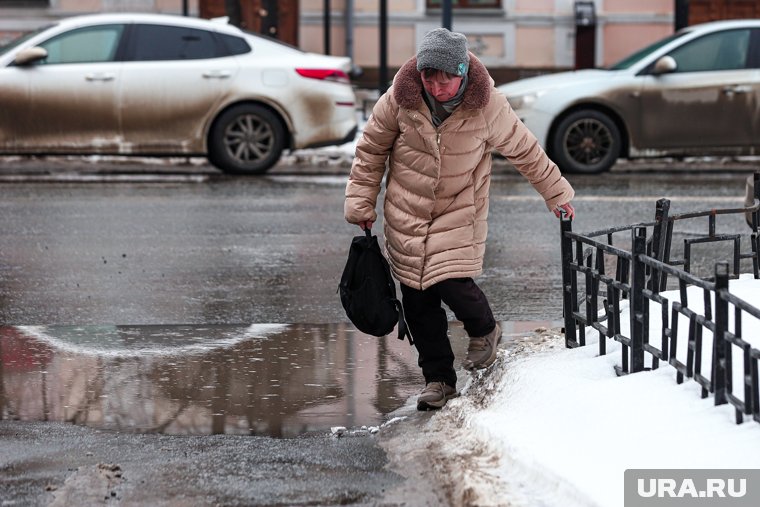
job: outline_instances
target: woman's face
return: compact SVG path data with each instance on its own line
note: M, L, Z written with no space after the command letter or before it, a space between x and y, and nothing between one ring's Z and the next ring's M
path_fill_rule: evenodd
M444 102L450 100L456 95L463 78L460 76L455 76L442 71L421 71L421 79L425 90L439 102Z

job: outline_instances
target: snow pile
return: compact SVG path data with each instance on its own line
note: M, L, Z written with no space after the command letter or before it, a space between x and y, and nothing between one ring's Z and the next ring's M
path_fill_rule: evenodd
M701 398L699 384L691 379L676 384L676 369L661 363L660 369L621 377L615 375L614 366L620 363L620 344L608 339L608 355L599 356L594 333L588 332L587 347L565 350L562 336L547 331L538 339L501 351L494 367L472 377L463 391L463 397L452 401L440 414L440 423L456 423L459 433L458 447L480 448L490 462L482 469L505 488L498 493L475 483L470 497L453 494L452 500L472 505L501 505L524 506L623 506L623 475L626 469L719 468L760 468L760 425L746 418L744 424L735 425L733 405L714 406L714 397ZM731 282L730 291L753 304L760 304L760 280L743 278ZM760 323L748 318L743 324L745 336L758 336ZM689 307L698 311L701 290L689 295ZM629 330L628 313L624 311L620 328ZM677 290L662 294L672 300L678 299ZM705 345L709 351L710 337L705 335ZM679 338L687 326L680 326ZM660 327L656 321L651 332Z

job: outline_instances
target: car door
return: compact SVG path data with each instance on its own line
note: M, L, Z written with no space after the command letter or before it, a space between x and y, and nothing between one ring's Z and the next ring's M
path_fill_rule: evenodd
M30 65L13 67L16 77L23 75L26 82L27 93L21 99L24 111L23 120L16 123L14 127L15 147L18 151L67 153L88 152L112 152L118 148L120 137L118 98L119 79L121 63L117 59L117 53L124 28L120 23L76 28L57 35L37 45L47 50L47 57Z
M204 127L229 93L239 68L234 56L228 56L224 45L214 32L187 27L153 24L134 24L129 35L127 59L124 65L121 94L122 114L122 132L125 140L135 152L188 153L202 153L204 149Z
M677 65L675 71L659 75L650 74L645 76L641 94L641 130L638 141L634 140L637 148L665 150L670 153L710 152L732 154L750 153L750 147L758 143L756 130L760 105L757 100L758 88L758 71L749 67L752 59L751 44L756 40L750 28L711 33L687 42L669 53Z
M21 131L29 131L27 124L30 119L28 114L29 100L29 95L28 91L29 83L26 69L13 65L9 65L0 69L0 152L13 152L17 146L17 140Z

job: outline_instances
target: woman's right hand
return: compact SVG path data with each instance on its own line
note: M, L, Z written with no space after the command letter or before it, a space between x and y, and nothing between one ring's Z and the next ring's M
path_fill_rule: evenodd
M371 229L374 222L370 220L366 220L368 221L363 221L358 223L357 225L363 230Z

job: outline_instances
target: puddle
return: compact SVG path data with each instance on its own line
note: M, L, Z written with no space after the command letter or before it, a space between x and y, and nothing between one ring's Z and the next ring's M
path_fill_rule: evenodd
M375 338L359 332L346 323L321 325L103 326L0 326L0 419L69 422L108 430L176 434L246 434L288 437L315 431L327 431L334 426L355 427L381 425L386 415L403 405L423 387L415 349L393 337ZM549 326L556 323L503 323L505 337L523 335L542 325ZM460 323L450 324L450 336L458 359L466 352L466 337Z

